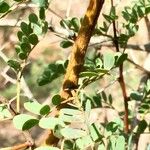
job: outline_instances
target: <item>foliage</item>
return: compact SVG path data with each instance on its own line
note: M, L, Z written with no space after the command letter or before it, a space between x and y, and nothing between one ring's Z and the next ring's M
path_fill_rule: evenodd
M121 116L112 121L103 123L97 122L91 122L90 117L92 110L96 108L108 108L115 109L113 106L113 98L111 94L105 92L105 89L92 96L89 96L84 89L90 84L98 80L102 80L105 76L113 76L115 80L119 80L119 76L114 76L113 71L118 69L128 58L128 54L124 51L130 38L134 36L137 32L139 27L138 22L150 13L150 1L140 0L132 6L126 6L122 11L122 16L118 16L116 12L116 7L112 6L108 14L103 14L103 23L101 26L97 25L93 33L92 37L98 37L103 36L110 39L113 42L117 41L119 44L120 52L111 52L109 51L102 54L95 53L94 57L86 56L83 70L80 74L79 79L79 88L77 89L77 93L70 107L61 109L58 116L53 117L49 116L57 106L61 104L61 97L57 92L51 99L51 105L40 104L37 100L33 98L23 101L24 108L28 114L23 113L15 115L13 118L13 122L16 128L20 130L28 130L37 125L44 129L51 129L56 137L63 140L64 149L75 150L84 149L88 147L95 148L99 150L104 149L119 150L123 150L130 146L135 141L136 137L143 133L147 129L148 129L150 125L144 117L150 112L150 80L148 80L140 91L134 91L130 94L129 101L135 101L139 103L138 108L138 112L142 115L142 119L138 121L136 127L130 129L130 133L124 133L124 124ZM11 59L6 63L16 72L17 84L17 91L18 99L17 103L19 106L20 94L19 84L25 68L29 59L30 54L35 47L40 41L40 37L45 35L48 31L49 26L46 20L46 11L50 3L48 0L31 0L38 6L39 16L32 12L28 17L28 21L23 21L21 22L19 31L17 32L18 42L15 48L17 55L17 59ZM38 75L37 85L41 86L51 83L57 78L65 74L68 63L68 59L63 61L57 61L49 64L40 75ZM80 19L74 17L60 20L60 27L68 31L68 36L59 43L62 48L68 48L72 46L80 28L82 22L82 18ZM123 17L124 21L118 23L122 24L123 30L117 35L117 39L112 34L108 34L108 31L115 21L118 21L119 17ZM1 0L0 3L0 18L6 17L4 16L11 11L11 4ZM0 104L0 115L4 118L13 117L9 111L9 105L4 103L5 104ZM35 149L37 150L56 150L60 148L50 147L41 147ZM84 126L78 127L72 127L72 123L79 123ZM15 0L15 4L24 2L21 0Z

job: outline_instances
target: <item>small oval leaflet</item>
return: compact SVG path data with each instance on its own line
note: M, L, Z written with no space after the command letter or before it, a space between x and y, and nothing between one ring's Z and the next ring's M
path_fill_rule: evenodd
M4 13L8 11L10 7L7 3L2 1L1 3L0 1L0 13Z
M37 124L38 124L39 120L34 117L30 115L25 114L21 114L16 116L13 118L13 123L16 128L22 130L27 130L31 128Z

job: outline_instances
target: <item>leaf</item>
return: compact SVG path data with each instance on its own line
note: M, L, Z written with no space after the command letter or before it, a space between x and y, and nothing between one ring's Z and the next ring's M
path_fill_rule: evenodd
M52 101L53 105L59 105L61 102L61 96L58 94L57 94L52 97Z
M24 52L20 51L18 54L19 58L22 60L26 59L27 58L27 54Z
M44 7L47 8L48 6L48 0L32 0L32 2L36 4L40 7Z
M96 67L101 68L102 66L102 60L99 58L98 57L95 61L96 65Z
M72 149L74 145L73 141L69 140L65 140L64 143L64 148L63 146L64 150L72 150Z
M38 114L39 116L40 112L40 111L42 107L42 105L36 101L27 101L29 102L25 102L24 105L25 109L35 114Z
M79 30L80 24L80 20L79 22L78 18L75 17L71 19L71 24L74 28L75 32L78 32Z
M50 113L50 106L48 105L44 105L40 110L40 114L42 115L46 115Z
M22 39L22 38L24 34L22 31L18 31L17 34L18 38L21 43Z
M112 19L109 15L103 14L103 16L110 24L112 21Z
M82 149L87 149L88 146L89 148L90 144L92 147L93 143L93 142L90 136L88 134L87 136L79 138L76 140L76 145L79 149L84 150Z
M21 68L20 63L18 61L14 60L9 60L7 63L10 67L17 71L19 71Z
M25 131L23 130L27 130L31 128L37 124L38 124L39 120L38 120L34 117L30 115L25 114L21 114L16 116L13 118L13 123L16 128Z
M31 13L29 16L29 21L33 23L37 23L38 22L38 18L36 14L35 13Z
M75 139L80 138L87 135L87 133L85 131L77 129L69 128L70 127L61 129L60 133L61 131L61 134L65 137L63 138L70 139Z
M0 13L4 13L8 11L10 7L6 2L2 1L1 3L0 1Z
M0 106L0 120L4 118L8 118L12 117L12 115L8 109L6 105L2 104Z
M134 91L130 94L130 98L137 101L141 101L143 97L144 96L140 93L136 91Z
M59 148L50 146L42 146L40 147L39 147L33 150L61 150Z
M63 74L65 73L65 68L64 66L65 62L62 63L64 64L57 62L55 63L53 63L49 64L47 68L46 67L43 73L38 79L37 81L40 87L41 86L47 84L51 82L55 79L59 77Z
M45 20L45 8L43 7L41 7L39 13L39 18L43 20Z
M116 66L121 66L119 65L123 64L124 61L127 60L128 54L124 54L126 53L122 54L121 55L117 57L116 62L115 61Z
M92 72L93 71L89 72L91 71L85 71L87 72L82 72L80 73L80 77L89 77L90 78L94 76L98 76L98 73Z
M22 21L20 27L22 31L25 35L28 35L29 33L29 29L27 23L23 22Z
M102 144L98 145L98 150L106 150L105 146L102 142Z
M36 101L27 101L29 102L25 102L24 105L25 109L35 114L39 115L42 114L40 115L45 115L49 113L50 111L50 107L48 105L44 105L44 106Z
M116 141L116 145L115 150L125 150L125 143L126 145L125 140L124 136L119 136Z
M148 125L146 121L144 119L142 120L138 123L137 133L139 134L142 134L144 132Z
M107 52L105 52L103 56L103 59L104 63L103 61L104 65L104 69L109 70L114 66L115 60L113 53Z
M24 42L20 44L20 46L23 52L26 53L30 52L31 51L31 47L29 43L24 43Z
M61 27L65 28L66 29L70 28L71 26L71 21L67 19L62 19L60 22Z
M90 129L90 135L94 142L95 141L96 142L101 141L102 137L102 135L100 133L100 127L101 129L100 124L96 123L94 123L90 126L89 131Z
M63 41L60 43L60 47L65 48L67 48L73 45L73 43L69 41Z
M27 36L23 35L22 37L22 41L21 39L22 43L28 43L29 45L29 42Z
M53 129L53 131L56 126L57 125L62 125L60 126L65 127L65 125L63 121L61 119L52 117L47 117L49 118L44 118L40 119L39 124L40 127L46 129Z
M102 97L105 102L107 101L107 96L105 92L103 91L102 90L101 95Z
M59 118L65 122L84 122L85 121L84 117L82 113L83 112L76 109L66 108L62 108L64 109L61 109L59 114Z
M30 35L29 35L28 39L29 37L29 41L32 45L36 45L39 41L38 40L38 36L35 34L33 33Z
M43 32L41 25L37 24L34 23L33 26L33 32L37 35L41 35Z

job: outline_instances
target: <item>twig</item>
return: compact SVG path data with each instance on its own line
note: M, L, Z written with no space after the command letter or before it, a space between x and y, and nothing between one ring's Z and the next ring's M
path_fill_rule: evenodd
M1 148L0 150L24 150L29 147L33 146L31 142L27 141L27 142L17 145L11 147Z
M131 59L127 58L127 61L134 65L135 67L149 75L150 75L150 71L141 66L133 61Z
M124 126L125 126L124 130L127 134L129 132L129 128L128 115L129 114L128 111L128 98L126 90L126 87L124 79L123 70L123 65L122 63L119 67L119 77L118 81L119 81L121 87L124 100L125 115L124 116ZM119 46L117 34L116 24L114 20L113 22L113 26L114 38L113 42L115 46L117 52L119 52ZM111 7L115 7L113 5L113 0L111 0Z

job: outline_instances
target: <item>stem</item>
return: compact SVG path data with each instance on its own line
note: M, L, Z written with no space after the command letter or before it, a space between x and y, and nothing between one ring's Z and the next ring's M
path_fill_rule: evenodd
M124 100L124 107L125 111L124 120L124 124L125 128L124 129L125 133L128 133L129 132L129 128L128 115L128 98L126 90L126 87L123 74L123 65L122 63L119 67L119 81L118 79L121 88ZM115 21L113 21L113 28L114 38L113 42L116 48L116 52L119 52L119 46L116 27ZM111 0L111 6L114 7L113 4L113 0Z
M20 84L21 76L21 72L20 70L17 76L17 88L16 101L16 112L19 113L20 111L20 94L21 88Z

